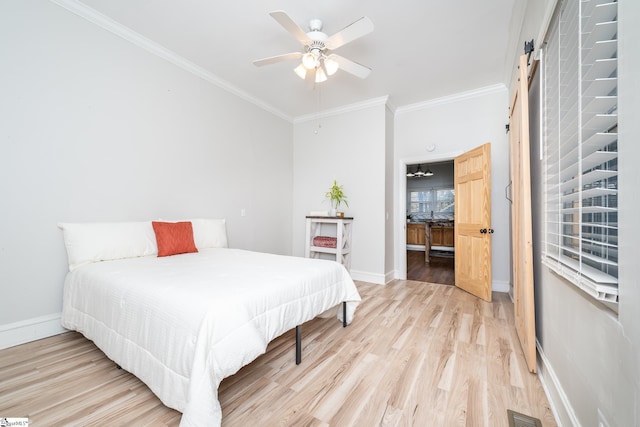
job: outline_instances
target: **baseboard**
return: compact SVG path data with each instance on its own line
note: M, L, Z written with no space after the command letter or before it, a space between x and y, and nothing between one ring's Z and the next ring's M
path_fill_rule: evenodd
M385 285L389 283L394 280L396 275L396 271L394 270L391 271L386 273L385 276L385 281L384 283Z
M538 353L538 361L537 365L538 375L556 421L559 427L566 426L580 426L579 422L557 376L545 354L538 340L536 340L536 345Z
M510 289L510 283L507 281L494 281L496 280L492 281L492 291L497 292L508 293Z
M401 275L401 274L400 270L394 269L391 273L392 275L391 280L401 280L403 279L400 279ZM406 271L405 273L405 279L406 277Z
M353 280L355 280L384 285L386 279L386 275L382 274L378 274L359 271L351 270L350 274Z
M53 314L25 320L5 325L0 325L0 349L3 349L59 334L67 331L61 325L61 313Z

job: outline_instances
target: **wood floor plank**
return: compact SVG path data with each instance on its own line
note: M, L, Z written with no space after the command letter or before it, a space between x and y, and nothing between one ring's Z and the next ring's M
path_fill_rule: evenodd
M540 418L545 427L557 426L538 377L528 372L515 332L512 303L505 294L494 294L491 304L478 299L454 287L409 280L395 281L385 286L356 282L363 299L352 324L344 329L335 318L316 318L303 325L303 362L296 366L294 360L294 333L290 330L270 343L266 353L221 383L219 393L225 427L255 425L304 426L444 426L457 425L494 427L508 426L506 409L510 409ZM0 416L29 417L32 426L65 425L97 426L118 424L160 426L178 426L181 413L164 406L143 383L127 372L119 369L92 343L76 332L64 334L0 351Z

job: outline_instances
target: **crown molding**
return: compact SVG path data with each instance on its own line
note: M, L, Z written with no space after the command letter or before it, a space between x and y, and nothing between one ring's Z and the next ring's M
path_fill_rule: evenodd
M368 100L339 107L296 117L293 119L293 123L297 124L337 115L360 110L379 105L386 105L389 96L383 96L381 97L373 98Z
M388 98L385 105L386 105L386 107L391 113L395 115L396 110L397 112L398 107L395 103L391 96L388 96Z
M293 122L293 118L282 111L259 99L254 97L215 75L211 72L125 26L91 8L77 0L48 0L51 2L89 21L147 51L205 80L274 115L289 122Z
M495 93L506 92L508 88L503 84L496 84L476 89L429 100L396 108L395 113L399 114L431 108L435 106L447 104L475 98Z

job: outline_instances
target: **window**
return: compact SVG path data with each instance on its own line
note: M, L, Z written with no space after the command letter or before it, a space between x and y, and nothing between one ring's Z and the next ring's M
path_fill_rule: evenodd
M614 303L618 302L618 212L617 193L618 187L617 164L617 2L598 0L565 0L560 3L558 13L551 25L543 53L544 110L545 230L546 239L543 252L543 262L553 270L598 300Z
M433 217L446 218L453 218L455 197L453 188L447 188L443 189L435 189L420 191L411 191L409 197L409 205L408 210L410 214L428 214L429 217L433 211Z

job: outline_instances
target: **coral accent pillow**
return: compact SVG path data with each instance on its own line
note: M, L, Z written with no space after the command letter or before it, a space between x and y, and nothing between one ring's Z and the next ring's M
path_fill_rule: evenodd
M160 222L152 221L152 225L155 233L158 250L158 257L168 256L177 254L198 252L194 242L192 222Z

